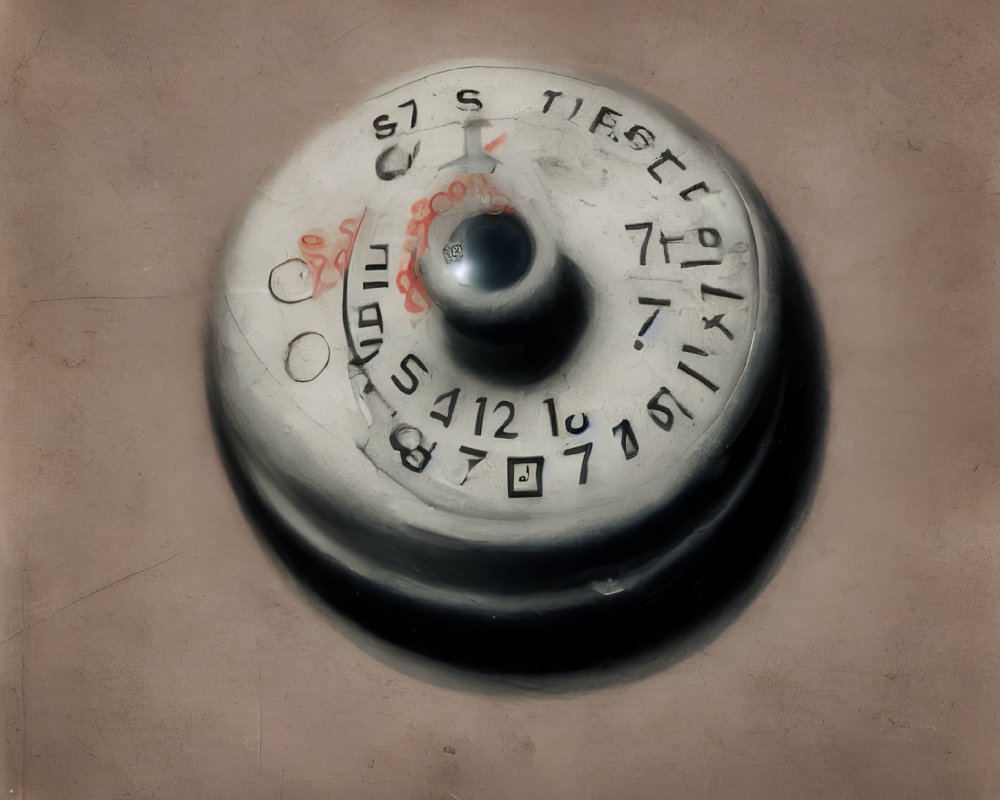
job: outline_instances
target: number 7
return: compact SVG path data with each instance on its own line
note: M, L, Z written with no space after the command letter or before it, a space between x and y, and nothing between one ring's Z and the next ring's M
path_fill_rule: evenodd
M589 442L585 444L569 448L562 453L565 455L571 455L582 454L583 458L581 464L578 484L583 485L587 483L588 473L588 464L593 444Z
M652 222L626 224L625 229L629 231L645 229L645 233L642 244L640 248L640 255L639 262L640 266L646 266L646 257L648 244L650 239L653 226Z

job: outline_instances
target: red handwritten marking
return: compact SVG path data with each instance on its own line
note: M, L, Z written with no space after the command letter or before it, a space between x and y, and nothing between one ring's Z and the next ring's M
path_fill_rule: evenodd
M313 285L313 298L317 298L338 285L350 261L358 231L365 215L364 211L358 219L351 218L343 220L338 227L339 236L330 239L323 230L312 231L300 237L299 246L302 257L309 267Z
M483 207L483 211L490 214L513 213L514 209L510 199L500 190L494 186L485 174L463 176L468 180L470 187L476 190L478 203Z
M435 193L429 198L422 198L411 205L411 217L407 224L399 270L396 279L397 288L404 296L404 307L408 312L418 314L426 312L430 307L430 300L419 273L419 261L426 250L429 228L436 217L448 212L465 198L471 188L475 193L476 200L486 213L513 213L513 207L509 198L490 183L486 174L469 175L461 174L455 178L445 191ZM495 141L499 144L506 137L505 133Z
M503 133L495 139L485 145L483 149L485 153L489 154L490 153L505 142L507 138L507 133Z

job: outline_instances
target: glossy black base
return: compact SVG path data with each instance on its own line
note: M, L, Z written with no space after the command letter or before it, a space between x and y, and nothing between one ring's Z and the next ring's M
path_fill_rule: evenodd
M732 619L770 575L810 501L820 465L827 422L827 384L823 338L815 307L786 239L782 302L779 396L767 400L780 405L777 418L767 417L768 436L753 447L767 448L751 483L720 524L662 571L640 591L626 591L604 598L601 603L553 614L491 615L475 609L441 611L416 604L411 598L361 580L307 546L303 539L267 508L253 492L229 446L215 396L210 389L210 403L224 459L249 519L294 576L324 603L395 644L431 658L480 672L524 675L565 672L624 662L693 637L700 630Z

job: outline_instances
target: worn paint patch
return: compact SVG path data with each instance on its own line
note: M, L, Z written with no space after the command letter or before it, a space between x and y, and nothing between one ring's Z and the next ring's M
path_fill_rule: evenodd
M336 235L331 236L322 230L313 230L299 238L299 248L303 259L309 267L312 283L312 297L317 298L338 285L350 261L357 235L364 217L364 211L358 217L345 219L339 224Z

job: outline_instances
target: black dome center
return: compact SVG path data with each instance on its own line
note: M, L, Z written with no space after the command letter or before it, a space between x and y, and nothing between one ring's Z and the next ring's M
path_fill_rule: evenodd
M511 287L524 277L530 268L534 253L534 244L529 230L522 220L514 214L482 214L465 220L457 226L444 250L444 254L448 271L459 284L484 291L496 291Z

